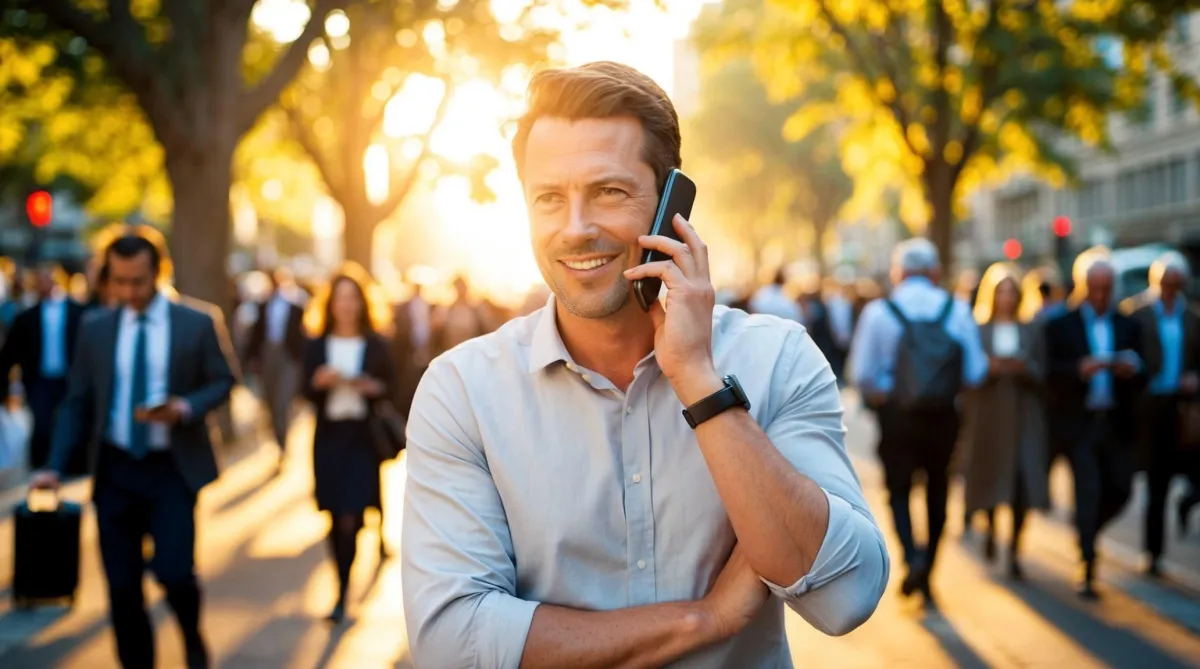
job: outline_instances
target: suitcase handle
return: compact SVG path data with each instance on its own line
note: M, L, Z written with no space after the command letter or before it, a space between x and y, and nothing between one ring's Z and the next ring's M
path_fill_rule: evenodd
M55 490L30 489L27 494L26 499L26 503L30 511L39 512L51 512L56 511L60 505L59 493Z

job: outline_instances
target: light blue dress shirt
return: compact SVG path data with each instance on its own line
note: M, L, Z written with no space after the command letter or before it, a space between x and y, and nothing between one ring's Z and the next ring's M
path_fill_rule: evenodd
M40 311L42 331L40 372L43 378L56 379L65 377L68 370L66 347L66 332L67 306L65 297L56 296L45 299L40 305Z
M1099 316L1089 302L1083 302L1080 307L1080 311L1088 337L1091 354L1095 356L1114 357L1114 336L1111 310ZM1088 410L1106 410L1114 407L1113 388L1113 376L1111 370L1103 369L1092 377L1085 403Z
M1154 302L1154 308L1162 354L1162 366L1158 373L1150 382L1148 389L1150 394L1160 396L1177 394L1183 371L1184 335L1184 300L1177 298L1174 309L1168 313L1161 300Z
M702 598L727 559L736 537L692 430L681 415L682 406L651 354L636 365L633 383L624 391L573 361L558 334L553 297L549 305L486 336L468 341L436 359L421 379L408 425L407 483L404 504L402 570L405 615L414 665L421 667L514 668L519 665L536 606L545 603L586 610L608 610ZM767 584L775 596L741 634L681 659L675 667L770 669L792 666L782 618L785 602L813 626L828 633L845 633L872 614L888 581L889 561L883 536L871 513L845 448L840 395L828 363L799 323L717 307L713 319L713 354L719 373L737 375L752 404L751 414L790 463L827 492L830 514L827 533L810 573L792 585Z
M854 384L865 391L872 391L887 394L894 388L894 371L899 343L903 333L903 326L891 311L883 299L872 301L863 309L851 348L849 377ZM948 334L963 346L963 384L969 388L977 385L986 377L989 361L981 341L978 327L969 306L964 301L956 300L945 326ZM903 281L892 290L891 299L909 321L931 321L937 319L950 295L924 277L913 277Z
M130 417L135 408L132 404L133 390L134 351L137 328L137 311L127 307L121 310L114 370L111 406L107 438L113 445L128 449L130 442ZM147 397L150 404L165 402L169 396L169 371L170 301L160 293L151 301L146 310ZM157 423L150 425L148 439L151 450L165 450L169 445L169 426Z

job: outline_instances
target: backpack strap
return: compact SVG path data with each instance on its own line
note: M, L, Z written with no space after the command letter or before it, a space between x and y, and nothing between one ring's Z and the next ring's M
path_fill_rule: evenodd
M901 311L896 303L891 299L884 299L885 303L896 319L899 321L903 328L907 329L910 324L908 320Z
M948 294L945 303L942 308L937 319L937 323L940 325L944 325L949 318L953 310L955 300L953 296Z

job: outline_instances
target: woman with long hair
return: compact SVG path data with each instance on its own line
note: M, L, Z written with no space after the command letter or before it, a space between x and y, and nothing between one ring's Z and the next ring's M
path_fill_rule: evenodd
M380 309L377 291L366 272L352 263L339 271L310 305L305 320L314 338L309 342L304 355L304 393L314 406L316 416L313 455L316 500L319 510L330 513L332 526L327 540L337 569L339 588L337 603L327 619L337 624L344 619L350 574L356 554L357 537L367 508L381 509L380 457L373 443L369 423L375 402L392 397L394 376L387 343L378 335L387 313L386 304Z
M1014 266L998 263L988 268L981 281L974 312L983 345L989 357L989 370L985 381L968 395L964 436L966 463L966 509L968 516L979 510L986 511L988 520L984 551L988 560L995 559L995 508L1007 504L1012 511L1013 523L1009 575L1017 580L1023 576L1017 559L1020 535L1028 509L1045 509L1049 504L1048 489L1046 433L1040 391L1044 376L1040 330L1035 325L1021 321L1021 277Z

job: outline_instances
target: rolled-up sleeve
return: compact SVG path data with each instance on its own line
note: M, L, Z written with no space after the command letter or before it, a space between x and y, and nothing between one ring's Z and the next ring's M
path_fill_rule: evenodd
M768 437L794 467L818 485L827 494L829 513L827 532L810 571L795 583L785 586L765 581L768 588L815 628L828 635L843 635L858 627L873 614L885 590L889 575L890 563L884 538L867 504L844 444L845 430L840 396L834 375L818 348L806 334L794 333L785 350L785 357L777 366L771 396L784 398L765 430Z
M402 588L410 652L416 667L513 669L518 668L537 603L516 598L516 573L512 541L501 499L488 468L463 381L445 358L435 361L424 374L414 400L408 426L407 470L402 537Z

